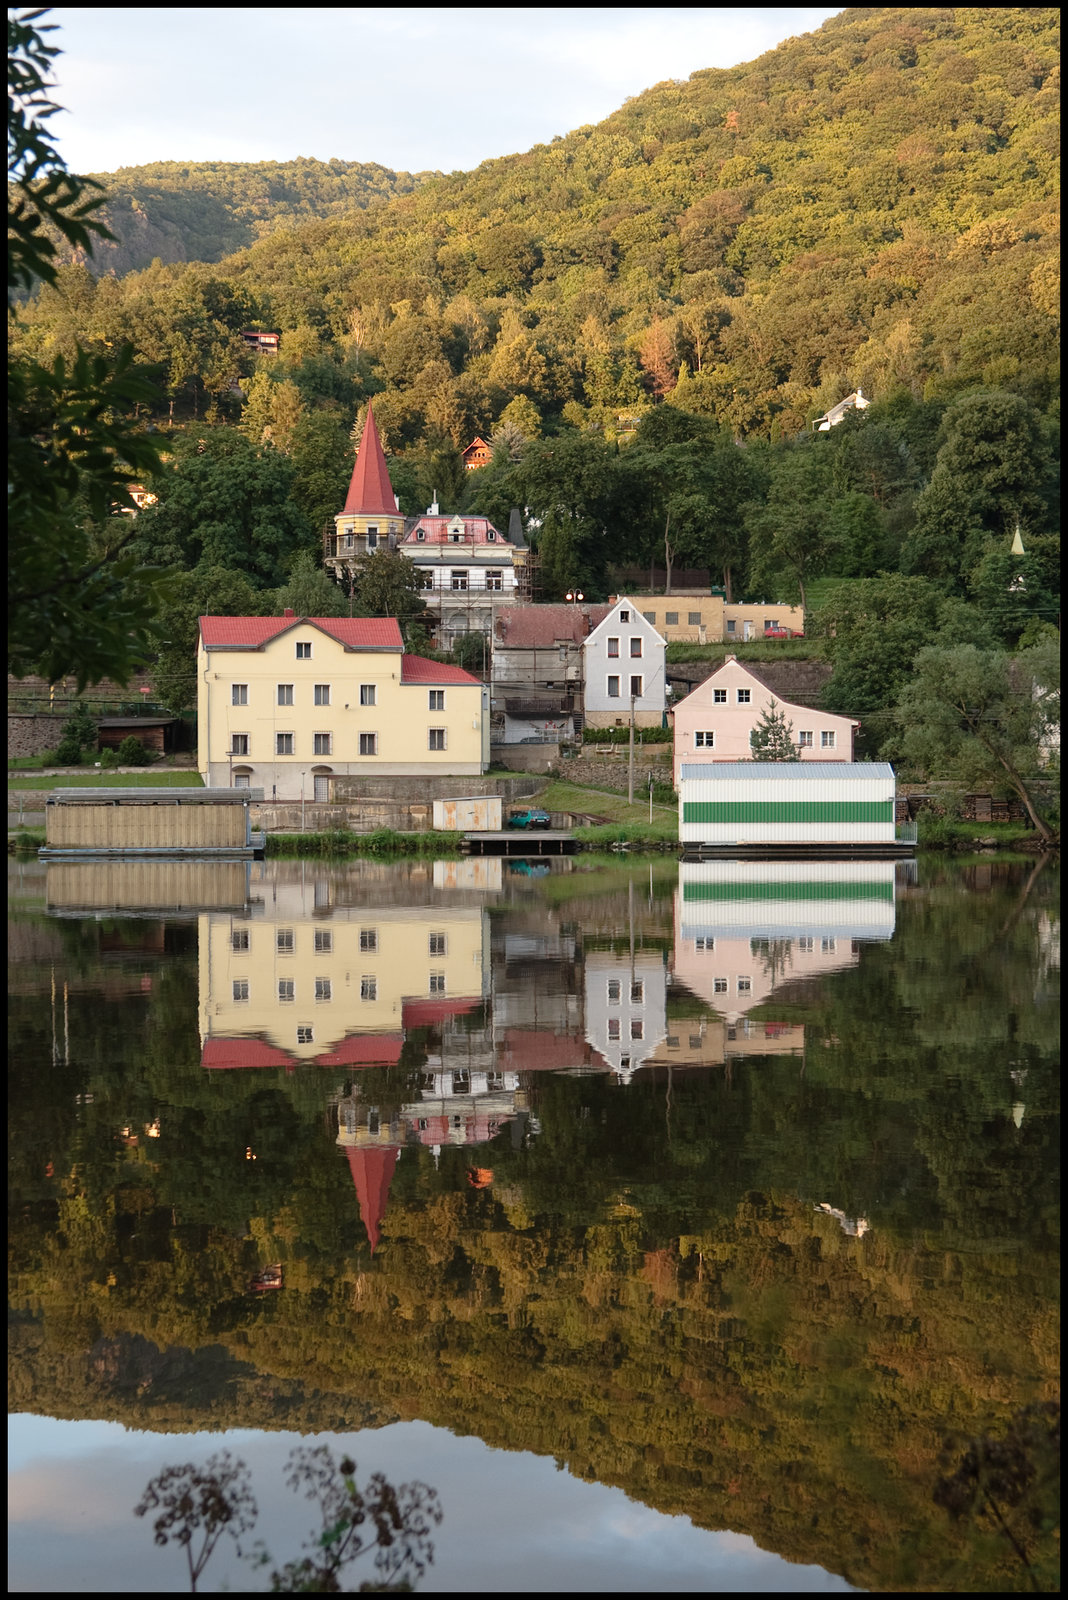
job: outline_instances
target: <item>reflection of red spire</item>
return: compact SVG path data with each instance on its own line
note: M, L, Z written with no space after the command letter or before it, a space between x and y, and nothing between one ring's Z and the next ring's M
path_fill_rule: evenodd
M359 1202L362 1219L367 1232L373 1255L379 1239L379 1226L384 1216L392 1177L399 1153L398 1147L346 1149L346 1153Z
M344 513L398 515L396 503L370 401L344 509Z

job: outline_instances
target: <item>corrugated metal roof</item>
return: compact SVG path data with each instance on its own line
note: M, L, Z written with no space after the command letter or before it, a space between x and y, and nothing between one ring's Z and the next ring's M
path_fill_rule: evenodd
M93 803L136 802L152 804L263 802L265 794L264 788L197 787L167 788L101 786L84 788L74 787L53 790L47 795L46 803Z
M762 762L684 762L679 771L682 780L721 781L748 779L769 779L822 782L884 779L894 782L893 768L887 763L855 763L820 761Z

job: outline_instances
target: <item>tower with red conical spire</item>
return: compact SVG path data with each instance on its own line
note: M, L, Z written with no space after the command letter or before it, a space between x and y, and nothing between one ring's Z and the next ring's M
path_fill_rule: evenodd
M325 565L339 577L351 575L357 557L380 547L394 548L404 534L404 522L393 491L371 402L369 402L366 419L344 507L334 518L335 533L325 532Z

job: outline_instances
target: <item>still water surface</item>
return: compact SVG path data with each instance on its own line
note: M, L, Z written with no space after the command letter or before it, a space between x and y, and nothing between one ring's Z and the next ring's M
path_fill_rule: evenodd
M183 1589L183 1565L130 1512L149 1476L227 1443L252 1465L263 1534L279 1562L296 1554L309 1511L281 1488L283 1457L302 1435L336 1440L368 1472L431 1482L446 1510L424 1591L998 1590L1031 1587L1008 1546L952 1523L931 1500L943 1438L981 1431L1057 1386L1058 935L1056 869L1027 863L633 864L581 857L547 864L522 862L10 865L12 1589ZM253 1587L220 1546L207 1583Z

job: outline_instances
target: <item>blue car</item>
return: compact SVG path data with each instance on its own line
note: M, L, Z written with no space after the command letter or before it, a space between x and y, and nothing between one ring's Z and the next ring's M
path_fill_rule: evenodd
M511 814L508 819L508 828L551 828L551 822L550 813L534 807Z

